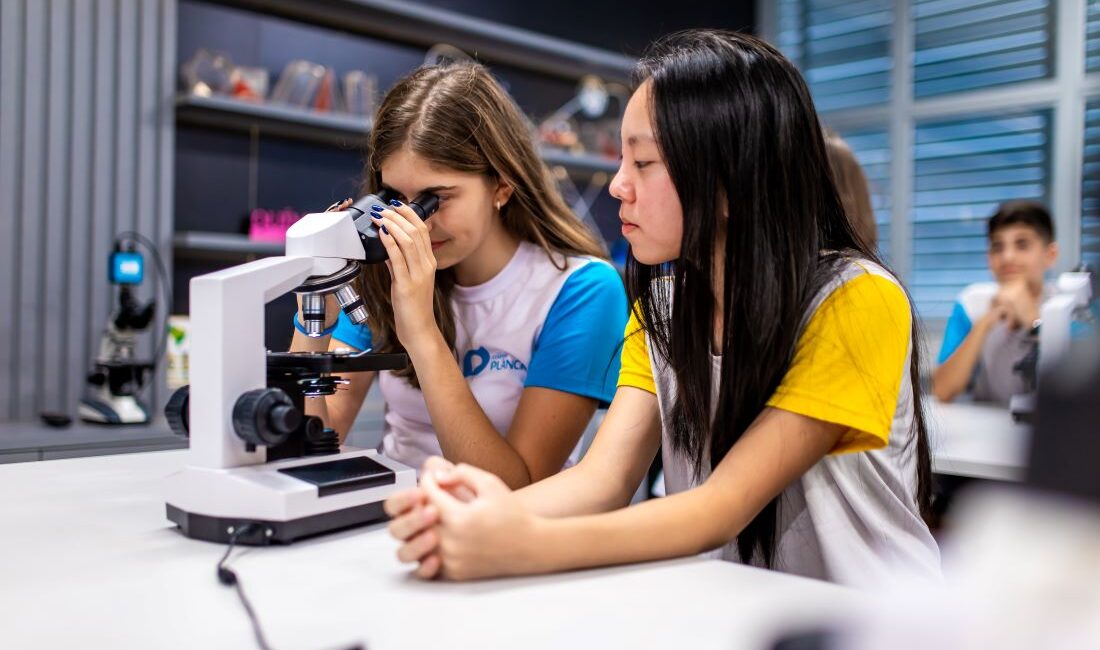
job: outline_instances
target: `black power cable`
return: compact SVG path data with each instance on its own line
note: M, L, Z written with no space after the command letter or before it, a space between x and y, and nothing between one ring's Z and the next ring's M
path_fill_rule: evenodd
M258 646L262 650L272 650L264 635L257 617L250 602L247 598L240 580L236 573L225 565L229 558L235 546L242 536L254 533L259 533L262 529L262 525L257 523L245 523L234 530L231 534L228 546L217 566L216 571L217 579L222 585L234 587L250 620ZM346 650L366 650L363 644L350 645Z
M236 573L225 565L236 544L243 535L258 532L261 528L259 524L247 523L236 529L231 535L227 549L217 565L217 579L222 585L234 587L250 620L259 647L263 650L271 650L265 638L258 619L244 591L241 583Z

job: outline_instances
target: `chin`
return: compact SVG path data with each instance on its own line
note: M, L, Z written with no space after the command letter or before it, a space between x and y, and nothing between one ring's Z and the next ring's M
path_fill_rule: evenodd
M663 251L653 247L631 243L631 254L639 263L650 266L659 265L668 262L673 261L679 257L679 251Z

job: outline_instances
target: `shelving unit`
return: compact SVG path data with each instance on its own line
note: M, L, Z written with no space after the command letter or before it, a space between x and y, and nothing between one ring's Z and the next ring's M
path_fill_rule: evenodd
M176 117L181 123L249 132L255 128L261 132L311 142L346 147L363 145L372 125L369 119L338 113L322 113L284 105L248 102L227 97L180 94L176 101ZM544 148L540 154L549 165L560 165L575 171L614 173L618 168L618 161L594 154L574 154L566 151Z
M505 64L548 75L576 80L587 74L596 74L609 80L627 81L635 62L632 58L605 50L469 16L439 8L390 0L315 0L307 2L300 0L211 0L213 4L245 9L338 30L427 48L439 43L446 43L474 55L483 62Z
M173 238L173 246L177 257L227 259L235 259L244 257L282 255L286 246L280 242L255 241L242 234L194 231L178 231Z

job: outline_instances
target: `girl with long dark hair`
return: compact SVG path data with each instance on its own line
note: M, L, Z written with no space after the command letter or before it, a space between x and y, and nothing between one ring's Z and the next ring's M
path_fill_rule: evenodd
M705 553L731 560L839 582L875 583L897 568L934 577L939 573L938 549L924 521L930 498L930 461L919 387L920 338L907 292L853 230L833 184L822 133L808 89L793 65L771 46L748 35L718 31L688 31L664 38L641 60L622 126L623 162L612 186L631 251L627 286L633 307L625 338L618 390L591 448L578 466L515 493L493 477L467 466L430 461L419 488L396 495L387 504L402 561L419 562L418 575L459 579L517 573L537 573ZM625 508L659 448L663 456L668 496Z

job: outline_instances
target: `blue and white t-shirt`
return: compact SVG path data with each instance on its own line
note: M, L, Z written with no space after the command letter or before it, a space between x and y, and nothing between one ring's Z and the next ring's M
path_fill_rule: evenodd
M594 398L605 408L613 398L620 366L619 354L628 313L625 291L617 270L601 259L577 256L557 259L557 267L539 246L523 241L508 264L493 278L479 286L454 286L451 300L456 322L455 346L464 376L476 400L501 436L508 432L523 389L532 385ZM442 455L421 391L388 371L379 372L380 387L385 403L385 425L380 451L386 456L418 470L429 455ZM341 313L333 338L360 350L372 347L371 332L365 325L354 325ZM569 463L576 462L576 449Z
M1026 393L1029 389L1022 375L1014 367L1027 356L1032 346L1029 337L1030 328L1013 329L1008 323L997 323L991 328L984 341L969 389L974 400L992 402L1007 405L1013 395ZM970 333L974 324L987 314L999 290L999 284L992 282L981 282L969 285L960 293L948 320L938 359L938 364L943 364L958 348ZM1047 300L1053 292L1053 287L1046 286L1041 300Z

